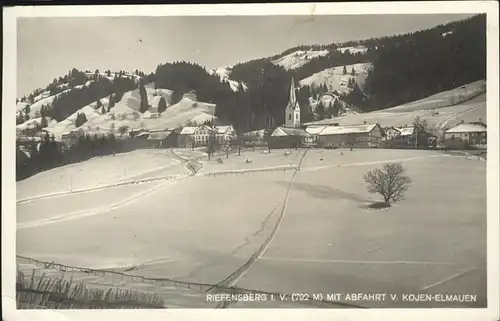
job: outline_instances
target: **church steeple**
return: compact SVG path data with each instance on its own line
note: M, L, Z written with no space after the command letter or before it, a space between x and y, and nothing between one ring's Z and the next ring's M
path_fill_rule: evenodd
M297 101L296 94L295 82L293 76L292 78L290 88L288 105L285 110L285 127L297 128L300 127L300 108Z

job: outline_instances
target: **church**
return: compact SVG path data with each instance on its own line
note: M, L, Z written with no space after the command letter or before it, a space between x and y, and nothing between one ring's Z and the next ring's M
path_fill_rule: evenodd
M301 123L300 118L300 108L296 96L296 90L293 77L292 82L290 87L289 100L287 106L285 110L285 128L300 128Z
M310 136L306 131L301 128L300 109L296 96L296 89L294 79L292 78L289 95L288 103L285 109L285 122L284 126L277 127L273 132L268 143L270 148L297 148L304 144L306 138Z

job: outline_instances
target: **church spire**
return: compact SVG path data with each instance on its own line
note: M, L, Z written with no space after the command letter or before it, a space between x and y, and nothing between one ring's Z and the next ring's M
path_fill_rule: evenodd
M293 109L295 108L297 104L296 95L296 91L294 78L292 77L290 89L289 99L289 103L288 107Z

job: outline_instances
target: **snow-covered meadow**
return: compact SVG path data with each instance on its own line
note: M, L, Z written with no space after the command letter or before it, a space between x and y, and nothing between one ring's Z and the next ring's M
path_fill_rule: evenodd
M128 273L152 277L164 277L193 282L218 283L244 264L271 233L284 206L284 217L267 249L235 285L242 287L267 291L292 292L354 292L368 289L373 292L444 291L477 293L481 305L484 295L486 192L486 162L431 151L365 150L328 150L312 149L307 152L287 199L287 190L294 171L253 172L239 175L206 176L205 173L284 165L304 152L300 150L284 157L283 150L272 150L270 155L259 151L244 150L241 156L231 155L221 164L207 160L200 151L176 149L175 154L182 157L198 157L204 168L196 175L171 182L127 186L92 192L78 202L74 195L36 201L18 206L17 254L44 260L79 266L117 269L135 267ZM402 162L413 182L404 200L386 210L367 210L366 205L379 199L367 192L362 176L367 170L395 161ZM132 201L88 216L29 226L29 221L84 207L87 202L111 203L143 192ZM466 270L461 282L438 282Z
M157 177L171 175L184 175L187 171L178 159L177 159L167 150L137 150L131 152L99 157L95 157L89 160L60 167L41 172L31 177L16 183L16 194L18 200L60 193L66 193L116 184L124 182L142 179L146 177Z

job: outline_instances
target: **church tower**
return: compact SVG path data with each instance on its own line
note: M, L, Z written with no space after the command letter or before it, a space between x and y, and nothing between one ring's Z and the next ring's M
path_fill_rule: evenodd
M285 127L290 128L299 128L300 126L300 108L297 101L296 96L296 92L295 85L293 77L292 80L290 88L289 101L287 106L285 110Z

